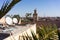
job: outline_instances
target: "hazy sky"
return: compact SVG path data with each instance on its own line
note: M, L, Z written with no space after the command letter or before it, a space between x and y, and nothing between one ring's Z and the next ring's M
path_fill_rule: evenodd
M21 16L25 16L26 13L32 13L33 14L34 9L37 9L38 16L44 16L42 17L47 16L60 16L60 0L22 0L22 1L15 5L12 9L13 10L11 10L7 13L11 15L12 13L12 15L15 14L19 14ZM0 9L4 1L7 1L5 0L0 0Z

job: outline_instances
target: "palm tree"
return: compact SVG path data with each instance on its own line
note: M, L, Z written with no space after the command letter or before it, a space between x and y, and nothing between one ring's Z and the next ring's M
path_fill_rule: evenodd
M33 40L59 40L58 36L58 32L56 31L58 31L56 25L50 25L50 24L46 26L42 25L39 27L37 27L37 34L34 34L33 30L32 32L31 30L32 35L33 36L28 39L30 40L31 39L32 40L33 37ZM26 37L25 36L25 38L26 38ZM28 37L27 36L27 38L28 38Z
M14 0L10 1L12 0L6 0L8 1L4 2L0 10L0 18L1 18L5 15L12 9L14 5L21 1L22 0Z
M31 17L31 13L26 13L25 17L26 15L26 19L27 18Z
M38 39L41 40L58 40L59 39L58 36L58 30L56 25L55 24L53 25L50 24L46 26L42 25L40 25L42 26L37 28Z
M60 30L58 28L58 32L59 40L60 40Z
M25 22L31 22L31 13L26 13L25 17L26 16Z

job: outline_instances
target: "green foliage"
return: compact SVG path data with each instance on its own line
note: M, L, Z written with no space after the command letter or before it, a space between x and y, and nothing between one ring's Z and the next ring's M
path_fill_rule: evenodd
M11 18L17 18L17 19L19 23L20 17L19 15L15 15Z
M28 35L26 38L26 40L28 40L27 38L29 38L29 39L30 40L31 39L32 40L33 37L33 40L59 40L58 35L58 34L57 30L58 32L57 27L55 24L53 25L50 24L46 26L42 25L39 27L37 27L37 34L33 34L35 33L31 31L32 37L30 37L30 39Z
M33 39L34 40L38 40L37 36L32 32L31 32Z
M42 24L40 28L39 26L37 32L39 36L39 40L43 40L41 39L46 40L58 40L58 34L57 30L58 32L57 27L54 23L54 25L48 24L50 25L44 26Z
M31 17L31 13L26 13L25 17L26 15L26 19L27 18Z
M32 21L31 17L31 13L26 13L25 17L26 15L26 17L24 21L27 22L31 22Z
M58 32L59 40L60 40L60 30L58 30Z
M11 18L18 18L16 19L20 20L20 16L19 15L15 15Z

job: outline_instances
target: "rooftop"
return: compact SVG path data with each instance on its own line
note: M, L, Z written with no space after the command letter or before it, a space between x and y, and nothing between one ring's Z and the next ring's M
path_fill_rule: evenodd
M9 36L11 35L9 34L13 35L19 33L21 33L26 30L33 25L29 24L26 25L25 23L24 25L20 25L10 26L3 28L4 27L0 25L0 39L3 39Z

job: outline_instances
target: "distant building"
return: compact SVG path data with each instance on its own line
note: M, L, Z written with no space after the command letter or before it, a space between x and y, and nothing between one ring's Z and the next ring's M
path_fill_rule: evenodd
M6 17L2 17L0 20L0 25L5 26L6 23L5 20L6 22L5 18Z
M34 23L37 22L37 10L36 9L34 10L33 19Z
M5 17L3 17L0 19L0 23L4 24L5 22Z

